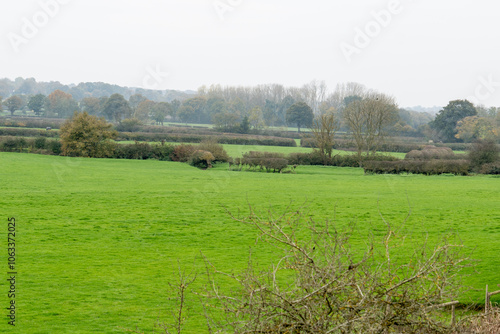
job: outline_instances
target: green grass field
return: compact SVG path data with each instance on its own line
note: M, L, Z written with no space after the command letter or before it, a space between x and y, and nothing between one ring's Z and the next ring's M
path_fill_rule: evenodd
M317 220L336 217L337 223L343 226L356 221L358 237L353 242L361 244L367 234L383 235L384 228L378 210L393 224L403 222L409 210L408 199L412 213L406 224L407 232L417 238L428 232L431 241L451 231L457 232L468 249L475 249L474 257L479 260L477 273L467 278L467 283L481 290L470 294L474 303L484 299L484 285L495 287L500 283L500 195L500 178L489 176L364 175L361 169L299 166L296 174L276 174L245 172L228 172L226 164L204 171L175 162L85 159L10 153L0 153L0 216L2 220L4 278L1 285L0 307L7 313L7 218L12 216L17 218L16 250L17 258L16 333L123 333L122 327L150 332L157 317L163 318L174 306L167 283L175 280L178 259L186 269L203 270L200 250L220 269L237 272L245 267L251 245L256 260L264 264L272 260L270 249L255 243L255 232L248 227L230 219L224 210L248 212L248 202L261 212L271 207L279 213L292 202L295 209L307 201L310 214ZM190 317L187 324L188 333L205 332L202 310L194 295L188 297ZM2 314L0 333L13 332Z

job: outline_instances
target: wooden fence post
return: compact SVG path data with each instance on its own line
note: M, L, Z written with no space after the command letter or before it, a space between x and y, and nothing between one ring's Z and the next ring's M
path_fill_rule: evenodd
M485 310L486 314L489 308L491 296L495 295L500 294L500 290L499 290L492 292L488 292L488 286L486 286L486 301Z
M489 313L488 312L489 300L488 285L486 285L485 302L485 314Z

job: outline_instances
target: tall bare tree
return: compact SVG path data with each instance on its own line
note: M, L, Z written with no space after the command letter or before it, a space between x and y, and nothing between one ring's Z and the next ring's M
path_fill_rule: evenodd
M312 133L316 143L316 146L323 158L325 165L330 158L331 158L334 144L335 134L339 127L339 123L332 109L325 113L318 116L314 119L313 124L311 128Z
M369 155L374 155L384 140L388 126L392 125L398 120L398 109L396 104L394 98L374 91L367 91L350 100L343 111L343 118L349 128L356 143L358 159L361 161L363 152Z

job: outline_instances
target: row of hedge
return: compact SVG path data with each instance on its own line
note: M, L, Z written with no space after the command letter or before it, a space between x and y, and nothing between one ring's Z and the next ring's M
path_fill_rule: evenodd
M175 145L172 152L171 157L172 161L184 162L188 162L192 159L193 155L196 151L207 151L213 154L214 157L213 162L227 162L231 160L227 153L224 149L223 146L214 141L205 141L197 145L183 144Z
M405 159L410 160L426 160L439 159L448 160L459 159L463 159L463 157L459 155L455 155L452 149L447 147L437 147L432 145L428 145L419 150L413 150L405 155Z
M174 145L151 145L147 143L137 143L137 142L133 144L127 144L115 145L113 153L109 158L122 159L137 159L141 160L154 159L162 161L172 161L172 154L174 150Z
M246 135L231 135L225 134L216 136L212 135L182 134L183 133L173 134L152 133L138 132L120 132L118 135L117 140L122 141L161 141L185 143L199 143L205 140L213 139L222 144L251 145L297 147L295 140L290 138L270 137Z
M235 169L241 171L244 166L255 171L258 167L260 171L272 172L276 172L281 173L284 169L288 168L289 162L282 153L266 152L251 151L244 154L242 158L237 158L230 161L230 168L234 170L233 167L237 167Z
M387 152L408 153L413 150L420 150L424 146L429 144L422 142L416 142L394 141L382 143L378 149L378 151ZM356 144L353 140L345 139L336 139L332 148L342 150L354 150L357 148ZM465 151L470 148L471 144L461 143L440 143L435 145L439 147L446 147L450 148L455 151ZM316 143L314 138L302 138L300 144L301 147L307 147L316 148Z
M290 138L271 137L252 135L230 135L226 134L216 135L191 134L183 133L172 133L168 134L162 133L130 132L118 132L117 141L139 141L143 142L154 141L162 141L184 143L199 143L209 139L213 139L222 144L251 145L276 146L296 147L296 141ZM36 137L47 137L54 138L58 137L58 131L26 128L17 127L19 128L0 128L0 136Z
M216 132L210 128L202 127L198 128L177 126L157 126L136 124L132 123L132 120L124 120L121 124L115 125L115 129L120 132L131 132L154 133L170 134L175 133L191 134L206 135L212 135Z
M48 139L44 137L30 138L16 137L8 136L6 137L0 137L0 151L5 152L15 152L34 153L52 155L60 155L62 152L62 144L57 139ZM119 145L115 145L112 154L107 156L107 158L126 159L147 159L170 160L174 149L174 145L152 145L145 143L134 143L136 144Z
M0 117L0 126L9 127L32 128L44 129L50 127L53 129L59 129L61 125L65 122L65 119L56 119L33 117Z
M381 144L378 151L385 152L390 152L407 153L413 150L419 149L422 145L422 144L402 142L390 142ZM336 139L332 148L342 150L354 150L357 148L356 144L353 140L345 139ZM301 147L307 147L316 148L316 143L314 138L303 138L300 143Z
M449 160L437 159L435 160L412 160L390 161L366 161L363 166L365 173L372 174L397 174L406 173L430 175L450 174L459 175L468 175L470 168L470 163L466 160Z
M187 126L180 124L173 124L169 126L148 125L144 125L137 121L128 119L119 124L115 125L115 129L120 132L136 132L147 133L170 134L188 134L212 136L218 136L220 132L224 132L223 136L227 136L226 131L220 131L210 128L205 127ZM32 128L45 129L49 127L53 129L59 129L66 119L31 117L0 117L0 126L16 128ZM258 130L253 129L247 134L262 136L297 139L301 139L301 134L297 132L283 131L270 129ZM231 136L238 133L228 132Z
M410 159L400 160L394 157L381 155L363 156L360 162L358 155L336 155L330 158L326 158L317 151L309 153L293 153L285 157L283 153L260 152L252 151L244 154L242 158L230 159L221 145L213 141L207 141L197 145L171 145L167 144L159 145L145 143L125 144L116 144L108 158L125 159L155 159L165 161L176 161L187 162L199 167L210 167L212 162L230 162L230 168L235 167L240 171L245 165L250 169L281 172L290 165L324 165L344 167L357 167L363 165L365 173L384 174L394 174L407 173L433 175L448 173L459 175L467 175L472 170L470 161L462 159ZM29 138L6 136L8 137L0 137L0 151L9 152L22 152L61 155L61 143L57 140L44 137ZM500 175L500 161L481 165L479 170L473 169L476 173ZM450 152L449 148L442 151Z
M58 155L62 152L61 148L61 144L58 140L54 139L48 139L45 137L29 138L6 136L4 137L0 137L0 151L5 152L20 152L35 153L53 155Z
M368 156L362 156L360 161L359 157L355 154L339 155L335 155L330 158L322 156L318 151L314 151L310 153L290 153L287 158L291 165L321 165L343 167L359 167L366 160L392 161L396 161L400 160L396 157L378 154L367 157Z
M195 153L199 151L208 152L214 157L208 162L227 162L229 158L226 152L221 145L213 142L204 142L198 145L187 145L183 144L174 146L175 145L164 144L160 145L137 142L133 144L115 144L112 149L110 154L106 155L106 158L121 159L137 159L141 160L154 159L162 161L174 161L189 162L193 160ZM0 152L15 152L34 153L52 155L60 155L62 152L62 146L60 141L43 137L31 138L15 137L10 136L6 137L0 137Z
M499 175L500 175L500 162L498 161L496 162L488 163L483 165L480 167L478 172L482 174Z
M54 138L58 137L58 131L41 129L21 128L0 128L0 136L7 136L30 137L47 137Z

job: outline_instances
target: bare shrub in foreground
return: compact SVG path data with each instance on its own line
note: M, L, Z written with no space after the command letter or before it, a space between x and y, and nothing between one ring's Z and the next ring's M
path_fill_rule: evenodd
M469 320L465 322L460 326L457 329L456 333L481 334L496 334L500 333L500 309L496 308L491 310L488 314L473 317Z
M255 227L261 240L274 246L279 257L270 269L261 272L254 267L250 259L247 271L238 275L221 272L206 259L208 283L203 294L218 311L208 314L210 332L233 333L437 333L451 333L455 329L440 320L433 306L453 300L457 295L460 285L459 274L467 262L462 245L453 238L445 238L432 248L425 240L409 254L404 235L400 234L401 226L396 229L386 221L387 230L380 244L373 239L367 242L364 252L358 252L351 249L353 229L341 230L328 221L316 223L300 210L276 216L270 212L264 217L259 217L254 211L246 218L233 218L240 222ZM237 291L224 291L223 286L227 286L227 279L238 285ZM226 283L219 286L222 279Z

